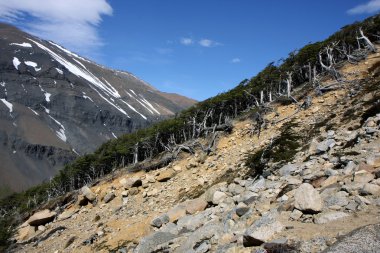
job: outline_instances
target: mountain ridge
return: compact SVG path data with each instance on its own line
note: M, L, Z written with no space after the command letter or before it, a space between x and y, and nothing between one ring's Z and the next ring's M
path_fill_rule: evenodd
M58 170L81 154L89 153L105 141L146 126L155 122L169 117L195 103L197 101L175 94L168 96L129 72L110 69L78 55L51 41L45 41L24 32L13 26L1 22L0 27L0 95L1 99L0 104L1 121L0 130L3 143L1 147L3 156L7 162L1 165L0 170L3 176L0 183L16 190L22 190L48 179L56 174ZM26 176L28 169L38 171L37 166L41 172ZM36 149L35 145L45 147ZM44 150L49 150L47 157ZM62 152L62 159L58 156ZM66 151L72 154L67 155Z

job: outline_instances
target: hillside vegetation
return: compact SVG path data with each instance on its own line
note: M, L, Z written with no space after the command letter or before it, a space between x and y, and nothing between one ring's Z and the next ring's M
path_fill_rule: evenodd
M308 98L301 91L315 89L317 94L321 94L326 91L334 88L341 80L339 68L342 63L348 61L354 64L365 58L367 53L373 49L365 38L372 42L377 41L380 29L380 16L374 16L362 22L346 26L325 40L307 45L301 49L291 52L288 57L277 64L271 63L256 76L242 81L236 88L199 103L174 117L146 128L105 143L92 154L85 155L62 169L59 174L49 181L23 192L10 196L0 201L0 245L6 244L11 232L11 228L15 221L19 222L24 217L19 215L29 211L52 199L91 183L117 169L127 167L131 170L146 169L155 169L176 158L180 151L192 152L195 145L200 145L205 152L209 153L212 149L213 137L218 130L229 130L231 120L249 111L257 125L255 133L260 131L262 124L262 117L268 109L268 103L296 103L300 108L307 105ZM264 170L260 164L263 157L268 159L273 158L275 163L284 159L263 151L250 159L253 170ZM284 133L284 138L293 137L298 141L302 138L294 133L290 124ZM278 147L286 152L300 147L293 142L288 143L284 142L285 146ZM212 140L208 148L194 141L198 138L207 137ZM322 81L328 77L334 76L334 81L327 85L321 87ZM160 157L159 162L155 164L154 159L165 151L164 158ZM293 96L292 91L298 89L298 96ZM139 166L139 162L143 162L151 166ZM290 152L282 155L287 156L295 155ZM275 139L275 144L285 140Z

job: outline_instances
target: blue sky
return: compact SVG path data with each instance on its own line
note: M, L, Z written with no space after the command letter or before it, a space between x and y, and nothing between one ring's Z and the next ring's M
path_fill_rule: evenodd
M0 19L18 26L45 39L49 39L61 44L67 48L112 68L129 71L163 91L180 93L198 100L202 100L234 87L242 80L254 76L270 62L279 60L290 52L308 43L324 39L344 25L363 19L378 12L380 8L380 0L329 0L308 1L294 0L290 1L218 0L108 0L73 0L57 1L35 0L0 0Z

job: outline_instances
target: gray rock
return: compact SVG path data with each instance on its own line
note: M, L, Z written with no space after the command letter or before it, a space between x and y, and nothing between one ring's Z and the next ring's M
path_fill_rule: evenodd
M237 205L235 212L236 210L236 213L239 217L244 215L249 209L249 208L245 203L241 202Z
M223 202L227 197L227 195L223 192L219 191L215 191L213 196L212 201L213 204L217 205Z
M343 170L343 174L346 175L352 175L355 170L356 170L357 166L353 161L349 161L348 163Z
M245 191L244 187L243 187L238 184L233 183L228 186L228 191L234 195L236 195L240 194Z
M285 165L278 170L278 173L282 176L286 176L290 175L294 172L298 170L298 167L296 165L292 164L289 164Z
M352 200L353 201L350 201L348 205L345 206L346 209L352 211L356 211L358 207L358 203L356 201Z
M379 252L380 246L380 242L379 238L380 232L380 224L376 224L374 225L370 225L359 228L342 237L335 243L327 249L322 252L325 253L346 253L371 252L376 253L374 252Z
M91 190L88 186L83 186L81 189L82 194L91 202L93 202L96 198L96 196Z
M380 196L380 186L374 184L368 183L367 184L366 183L360 191L360 194L363 195L369 195Z
M191 253L198 252L196 251L203 242L209 240L215 236L216 237L220 236L223 232L223 225L219 223L208 223L208 224L198 229L194 232L190 234L181 246L177 248L174 252L177 253L182 253L187 252Z
M53 221L56 215L56 212L53 212L47 209L37 212L30 217L26 222L27 223L32 226L35 226L44 225L49 222Z
M317 190L315 190L313 186L307 183L303 183L295 192L295 207L299 210L303 211L304 212L319 212L322 210L323 206L322 198L321 197Z
M253 186L248 187L248 191L249 190L253 192L258 192L263 190L266 189L266 182L265 178L261 177L259 177L261 178L252 185Z
M349 204L349 200L347 199L348 193L343 191L339 191L339 192L329 195L324 199L324 202L327 207L334 206L338 206L343 207Z
M177 237L176 235L170 233L157 231L147 236L142 239L141 240L139 244L134 251L136 253L149 253L153 252L157 249L160 249L162 244L164 244L168 243Z
M300 211L296 209L294 209L290 215L290 218L294 220L297 220L302 217L303 213Z
M168 215L164 214L160 216L155 218L151 221L151 225L155 227L159 228L163 225L169 222L169 218Z
M197 213L199 214L185 216L181 218L177 221L177 226L179 230L185 229L187 231L194 231L204 225L210 219L208 213L204 212L200 212L202 213Z
M344 218L349 216L350 215L343 212L329 211L331 212L321 213L319 214L314 217L314 223L319 224L324 224L335 220Z
M109 203L111 201L115 198L115 194L112 192L110 192L106 194L103 200L104 200L105 203Z
M263 242L267 241L273 237L276 233L281 232L284 228L283 224L279 221L278 220L278 213L275 211L271 211L256 221L245 231L244 235L246 239L263 241Z
M248 205L249 205L253 203L258 200L259 196L257 193L254 193L250 191L247 191L242 194L241 195L240 201Z

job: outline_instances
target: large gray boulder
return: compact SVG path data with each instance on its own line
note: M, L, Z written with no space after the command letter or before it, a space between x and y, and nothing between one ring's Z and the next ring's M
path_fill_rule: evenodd
M56 215L56 212L51 211L47 209L46 209L33 214L27 221L27 223L32 226L36 226L43 225L49 222L53 221Z
M379 252L380 246L380 224L376 224L374 225L370 225L359 228L355 230L344 236L327 249L322 252L324 253L354 253L363 252L370 253L370 252L374 253Z
M154 252L163 247L160 245L168 243L176 238L177 236L171 233L165 232L155 232L147 236L142 239L141 240L139 244L134 251L134 253L149 253Z
M265 242L272 238L275 234L280 232L285 228L283 224L278 220L278 213L275 211L271 211L263 216L263 217L253 223L245 232L243 238L246 242L259 241ZM251 245L254 246L256 245Z
M321 211L323 207L323 204L322 199L318 191L311 185L307 183L304 183L296 190L295 195L295 208L304 212L316 213Z
M330 212L324 213L319 214L314 217L314 223L319 224L323 224L328 223L332 221L344 218L349 216L350 215L343 212L331 211Z
M83 186L81 189L81 191L85 198L86 198L91 202L93 202L96 198L95 192L94 194L91 189L87 186Z

